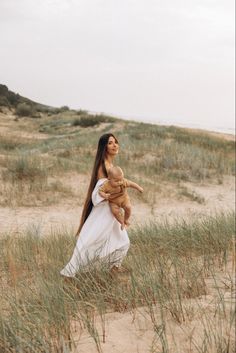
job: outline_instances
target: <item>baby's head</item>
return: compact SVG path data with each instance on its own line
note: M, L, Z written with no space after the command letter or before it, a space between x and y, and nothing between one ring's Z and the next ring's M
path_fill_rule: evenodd
M111 167L108 171L108 178L112 186L117 186L121 185L124 175L122 169L120 167L116 166L115 167Z

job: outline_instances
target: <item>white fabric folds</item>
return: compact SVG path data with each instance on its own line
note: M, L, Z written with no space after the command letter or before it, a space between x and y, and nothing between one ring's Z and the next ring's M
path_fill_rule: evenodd
M126 229L122 230L120 224L111 213L108 202L101 197L98 192L100 186L108 179L103 178L98 180L92 194L93 208L82 228L75 247L72 257L66 266L60 272L61 275L69 277L74 277L79 270L85 267L94 261L102 259L107 262L111 266L116 265L120 265L127 253L130 243Z

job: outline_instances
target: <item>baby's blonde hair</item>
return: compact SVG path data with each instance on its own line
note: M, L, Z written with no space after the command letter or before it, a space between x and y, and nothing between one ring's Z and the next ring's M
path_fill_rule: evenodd
M108 179L113 178L117 176L122 176L123 178L123 172L121 168L117 166L113 166L115 167L111 167L108 171L108 178L110 178Z

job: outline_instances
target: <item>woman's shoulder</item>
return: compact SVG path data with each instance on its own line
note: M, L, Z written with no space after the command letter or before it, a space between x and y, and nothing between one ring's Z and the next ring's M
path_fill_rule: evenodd
M98 179L107 178L107 175L104 174L104 170L102 164L101 164L98 169L97 177ZM107 172L108 172L111 167L113 167L113 164L109 163L106 159L104 162L104 164L105 168Z
M105 183L109 180L106 178L101 178L99 179L98 179L94 188L94 190L98 189L99 187L105 184L107 184Z
M104 172L101 164L98 169L97 178L98 179L100 179L107 178L105 174L104 176Z

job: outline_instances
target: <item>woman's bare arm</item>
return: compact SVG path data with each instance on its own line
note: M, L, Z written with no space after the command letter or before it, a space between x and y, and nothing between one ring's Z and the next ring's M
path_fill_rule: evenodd
M110 195L110 193L106 193L102 191L99 191L99 195L105 199L108 200Z

